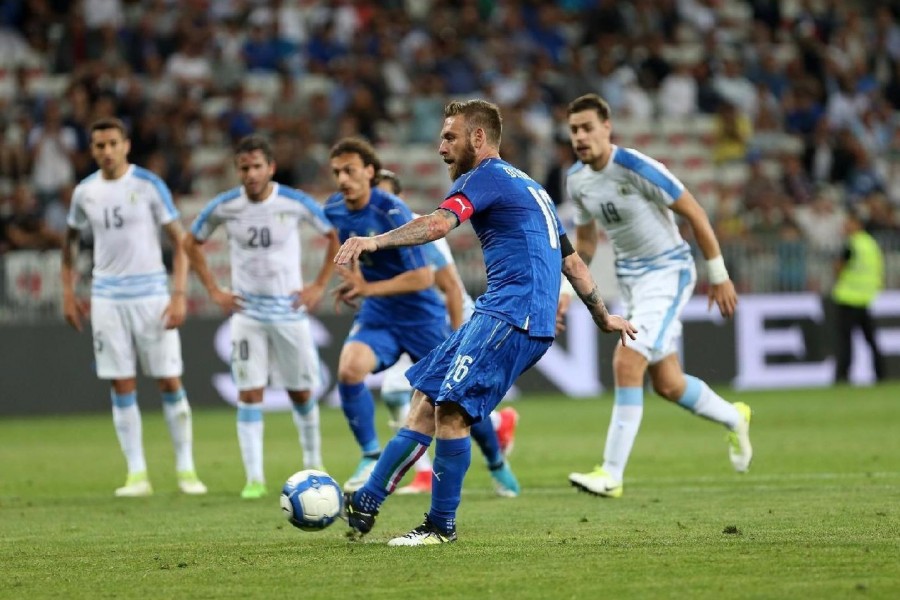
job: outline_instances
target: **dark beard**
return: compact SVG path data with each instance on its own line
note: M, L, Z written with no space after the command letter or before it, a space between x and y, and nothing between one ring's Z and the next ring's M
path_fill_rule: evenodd
M475 150L471 142L467 142L466 147L462 155L452 163L448 165L449 174L452 180L454 181L461 175L471 170L475 167Z

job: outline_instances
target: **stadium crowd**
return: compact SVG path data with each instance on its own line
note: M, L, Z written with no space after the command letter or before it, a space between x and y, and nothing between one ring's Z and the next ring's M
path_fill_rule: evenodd
M122 117L131 130L131 161L158 173L176 196L206 199L209 189L233 178L230 144L250 132L263 132L273 140L279 168L275 179L322 197L333 187L327 168L328 148L343 135L360 134L382 148L413 148L424 143L436 157L437 130L446 99L483 96L500 104L505 117L502 156L542 179L555 202L562 204L565 174L574 160L565 129L565 105L587 91L601 94L611 104L615 139L638 150L649 144L667 149L661 158L693 189L710 214L727 256L762 243L776 249L779 290L819 289L805 268L811 252L831 256L840 250L844 210L856 209L891 248L900 250L900 42L899 11L889 2L818 0L456 0L333 0L6 0L0 9L0 252L59 247L74 184L94 170L87 146L89 123L106 116ZM703 150L694 163L684 158L686 136ZM433 206L439 197L411 194L413 208ZM705 183L690 176L704 171L711 174ZM740 286L742 273L731 265Z

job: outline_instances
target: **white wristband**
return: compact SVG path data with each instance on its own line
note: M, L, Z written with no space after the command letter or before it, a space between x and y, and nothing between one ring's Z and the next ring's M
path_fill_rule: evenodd
M567 296L571 298L576 295L576 293L573 287L567 278L563 275L560 288L560 296Z
M712 259L707 260L706 264L707 268L707 275L710 283L714 285L718 285L723 283L729 279L729 275L725 266L723 257L720 255Z

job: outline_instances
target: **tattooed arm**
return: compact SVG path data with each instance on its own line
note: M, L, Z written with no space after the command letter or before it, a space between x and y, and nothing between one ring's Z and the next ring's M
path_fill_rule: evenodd
M606 308L597 285L584 261L575 252L563 258L562 271L576 293L588 309L596 325L605 333L618 332L624 345L628 338L636 339L637 331L630 322L618 315L610 315Z
M421 245L444 237L459 224L458 218L451 211L439 208L429 215L418 217L395 229L373 237L352 237L345 241L335 257L335 263L345 265L357 259L362 253L405 246Z

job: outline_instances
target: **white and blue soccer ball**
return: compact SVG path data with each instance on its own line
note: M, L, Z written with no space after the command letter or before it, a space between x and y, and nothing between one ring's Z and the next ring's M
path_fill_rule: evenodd
M297 472L289 478L283 486L280 501L281 509L291 524L305 531L317 531L328 527L341 513L343 500L340 486L331 476L322 471L309 469Z

